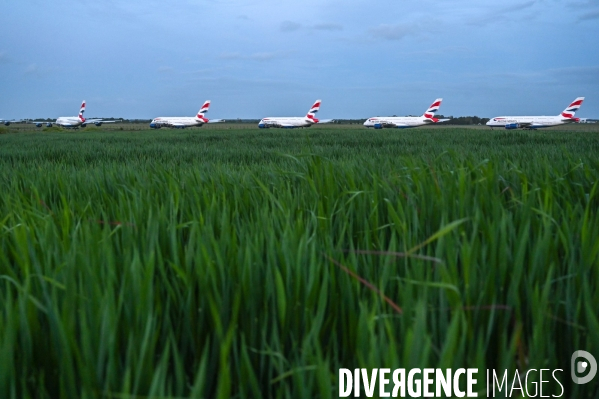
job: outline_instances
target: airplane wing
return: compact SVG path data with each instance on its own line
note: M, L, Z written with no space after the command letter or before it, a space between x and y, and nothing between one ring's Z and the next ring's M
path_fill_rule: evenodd
M211 119L207 122L210 123L218 123L225 122L225 119Z
M283 125L278 122L274 121L264 121L263 123L268 126L275 127L284 127ZM287 127L289 127L288 125Z
M528 126L525 126L521 125L520 127L526 128L527 127L533 129L539 128L543 128L548 127L547 125L536 123L530 123L532 124L528 124Z
M85 122L86 124L93 123L114 123L122 121L120 120L110 120L92 119L86 119Z
M378 119L378 120L374 122L375 126L375 128L389 128L402 127L406 127L408 126L404 124L400 124L386 120L380 119Z
M20 120L14 120L16 119L10 120L0 119L0 123L7 125L7 126L11 124L9 123L20 123L24 121Z
M167 125L170 126L177 128L185 128L186 126L185 124L181 123L172 123Z
M409 127L409 125L401 123L390 122L388 121L381 121L382 126L385 127L389 127L400 128Z
M319 120L318 124L320 124L331 123L335 121L334 119L325 119L323 120Z
M429 124L439 123L447 121L451 119L441 119L429 118L424 120L424 123Z

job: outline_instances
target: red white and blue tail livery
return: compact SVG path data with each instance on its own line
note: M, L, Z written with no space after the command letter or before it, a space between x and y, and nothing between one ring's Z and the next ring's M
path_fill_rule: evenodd
M573 119L575 114L579 109L584 101L584 97L579 97L571 103L562 113L562 117L570 119Z
M315 117L315 115L319 110L321 105L321 100L316 100L308 112L305 117L269 117L261 119L258 125L259 128L289 128L310 127L314 124L330 123L334 119L320 120Z
M423 116L428 119L429 119L435 123L439 121L438 119L434 117L435 113L437 112L440 107L442 100L441 98L437 99L436 99L434 103L430 106L424 114Z
M85 111L86 104L85 100L83 100L81 105L78 117L82 124L85 123L86 119L83 116L83 114Z
M409 128L427 125L446 121L449 119L441 119L435 118L435 114L439 109L442 102L442 98L437 98L431 105L422 116L418 117L409 116L407 117L373 117L368 119L364 122L364 126L368 128L380 129L385 128Z
M197 115L197 119L201 120L205 123L207 123L210 121L204 117L204 115L207 111L208 112L210 104L210 100L207 100L202 106Z
M580 118L576 118L575 114L579 109L584 101L584 97L577 97L560 115L554 116L502 116L492 118L486 125L490 127L502 127L506 129L516 129L520 128L527 129L535 129L561 125L563 124L580 122Z
M210 100L206 100L195 117L158 117L153 119L150 124L150 127L157 129L163 127L177 128L196 127L200 127L206 123L213 123L224 122L224 119L214 119L210 120L205 117L205 113L208 112L210 105Z
M77 117L58 117L54 123L50 122L42 121L30 121L40 128L44 123L48 127L52 127L53 124L65 128L74 128L85 127L89 124L93 124L97 126L100 126L105 123L114 123L118 120L87 119L83 115L86 108L86 104L85 99L81 104L79 113Z
M319 111L321 103L321 100L317 100L312 106L307 115L305 117L311 120L315 123L318 123L319 121L316 117L315 119L315 114Z

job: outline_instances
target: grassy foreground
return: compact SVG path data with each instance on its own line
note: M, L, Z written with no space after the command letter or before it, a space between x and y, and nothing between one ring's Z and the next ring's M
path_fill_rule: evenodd
M567 397L596 398L599 377L589 384L578 386L570 378L570 355L579 348L599 356L599 128L521 132L461 128L367 131L361 128L339 127L265 131L225 125L197 130L42 132L0 134L0 398L186 397L203 398L323 398L338 397L338 368L479 368L479 392L485 397L484 370L564 369L559 376ZM544 394L560 392L551 383Z

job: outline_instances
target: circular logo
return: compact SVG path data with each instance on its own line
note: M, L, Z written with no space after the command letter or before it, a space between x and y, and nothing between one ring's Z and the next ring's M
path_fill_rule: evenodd
M597 372L597 363L595 358L590 353L583 350L579 350L574 352L571 358L571 376L575 384L585 384L591 381L595 376ZM586 374L586 376L579 376Z

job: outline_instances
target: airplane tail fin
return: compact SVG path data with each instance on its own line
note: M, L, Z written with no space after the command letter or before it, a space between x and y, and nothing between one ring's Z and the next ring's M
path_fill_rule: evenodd
M209 100L207 100L202 106L200 110L198 111L197 118L203 120L206 124L208 121L209 120L205 118L204 115L209 109L211 101Z
M427 110L423 115L423 118L429 119L434 122L438 122L438 119L434 117L435 113L437 112L440 107L442 100L442 98L437 98L433 103Z
M84 119L83 114L85 111L86 103L84 99L83 101L80 108L79 114L78 116L81 122L85 122L85 117Z
M315 119L315 114L318 112L321 105L321 100L319 99L318 101L317 99L310 109L306 116L307 118L311 120L315 123L318 123L319 121L316 117Z
M561 116L568 119L575 119L574 116L576 112L581 106L583 102L585 97L577 97L561 114Z

